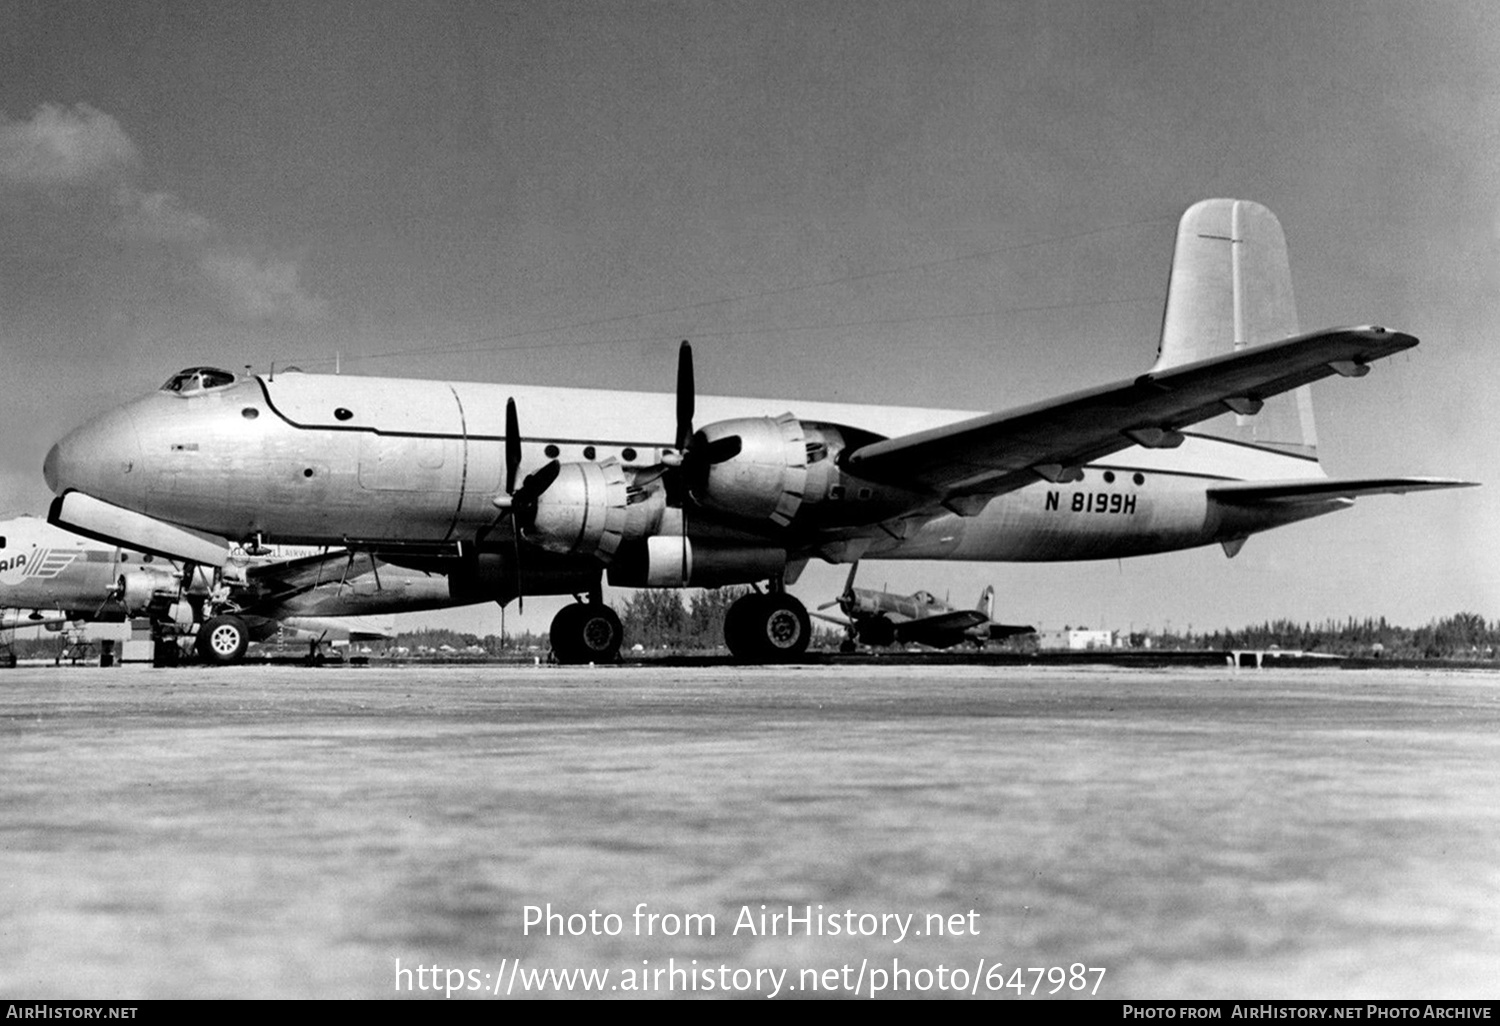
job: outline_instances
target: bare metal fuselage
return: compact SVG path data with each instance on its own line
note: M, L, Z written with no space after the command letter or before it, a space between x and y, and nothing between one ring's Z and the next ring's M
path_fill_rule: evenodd
M523 415L522 476L555 458L565 463L617 460L632 472L657 466L673 434L672 396L662 394L283 373L188 396L160 391L123 406L67 435L48 457L47 476L56 491L72 488L164 520L234 539L259 536L286 543L454 543L468 540L496 525L494 497L504 489L505 403L513 397ZM948 513L906 521L896 532L875 528L881 517L869 516L865 558L1054 561L1112 558L1168 551L1225 541L1349 505L1346 499L1258 510L1216 503L1207 490L1226 481L1318 479L1324 475L1317 461L1192 435L1177 449L1130 448L1085 469L1079 482L1042 482L997 496L972 517ZM794 410L801 417L891 437L955 422L973 414L958 411L797 402ZM822 554L860 520L858 489L839 489L843 530L766 537L796 557ZM778 416L791 404L785 401L703 396L698 398L698 421Z

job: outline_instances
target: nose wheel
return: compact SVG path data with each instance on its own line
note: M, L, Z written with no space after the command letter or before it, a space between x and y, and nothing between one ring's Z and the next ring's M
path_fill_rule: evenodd
M213 617L206 621L199 629L195 646L198 653L206 662L222 665L237 663L243 659L249 642L248 626L238 617L225 615Z
M766 594L750 593L737 600L727 612L725 622L725 641L732 655L739 661L749 663L777 663L795 660L806 652L811 638L810 618L804 605L794 597L784 592Z

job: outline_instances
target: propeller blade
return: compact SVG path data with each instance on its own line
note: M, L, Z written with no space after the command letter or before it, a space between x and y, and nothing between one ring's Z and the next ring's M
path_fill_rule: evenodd
M518 613L524 614L524 600L522 583L523 579L520 567L521 554L520 541L520 528L514 524L512 533L513 543L513 567L515 576L516 596L518 607Z
M692 422L695 411L695 391L692 353L689 341L685 340L680 344L677 380L676 401L676 416L677 432L675 441L678 451L686 449L693 435Z
M506 412L506 421L505 452L506 468L505 489L508 494L515 494L515 480L522 457L517 410L514 397L507 399Z
M730 435L699 447L704 450L700 458L706 465L716 465L727 461L739 455L743 447L743 441L740 435Z
M852 599L854 591L854 582L860 561L856 560L851 564L851 569L847 578L843 598L846 599Z
M528 476L516 492L514 502L515 506L533 505L557 478L561 470L561 463L554 458L541 468Z

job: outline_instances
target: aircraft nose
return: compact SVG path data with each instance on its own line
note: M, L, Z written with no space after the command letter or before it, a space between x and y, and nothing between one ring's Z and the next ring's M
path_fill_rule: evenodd
M133 414L127 409L118 409L93 420L72 431L52 446L44 460L43 475L48 486L56 495L73 488L96 497L123 504L143 492L139 468L141 450Z

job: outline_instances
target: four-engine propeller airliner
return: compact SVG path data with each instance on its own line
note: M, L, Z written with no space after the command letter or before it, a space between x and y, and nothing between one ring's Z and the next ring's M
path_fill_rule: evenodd
M157 644L175 647L179 636L193 635L198 655L212 663L233 663L244 657L248 643L288 631L314 639L391 637L391 624L372 621L370 617L451 606L446 579L405 569L378 565L368 554L343 550L292 552L234 550L222 569L186 568L154 555L84 538L34 517L24 516L0 521L0 608L18 611L3 624L5 629L93 622L120 622L137 617L151 620Z
M676 395L531 386L289 373L244 376L201 366L174 375L162 389L96 418L58 441L45 460L54 523L211 568L224 565L232 540L253 539L346 546L401 565L445 574L455 599L508 601L530 594L573 594L551 626L554 653L562 662L609 661L621 648L620 620L602 600L602 580L621 587L755 585L726 617L725 642L746 661L789 659L805 650L811 629L805 607L784 589L810 560L911 559L1047 561L1117 558L1219 543L1232 556L1251 534L1345 508L1359 495L1450 487L1467 483L1431 478L1328 479L1317 458L1307 384L1329 376L1361 377L1373 362L1418 344L1413 336L1371 325L1299 334L1282 227L1269 209L1246 201L1215 199L1190 207L1180 222L1156 362L1138 377L994 413L694 395L691 350L682 345Z

